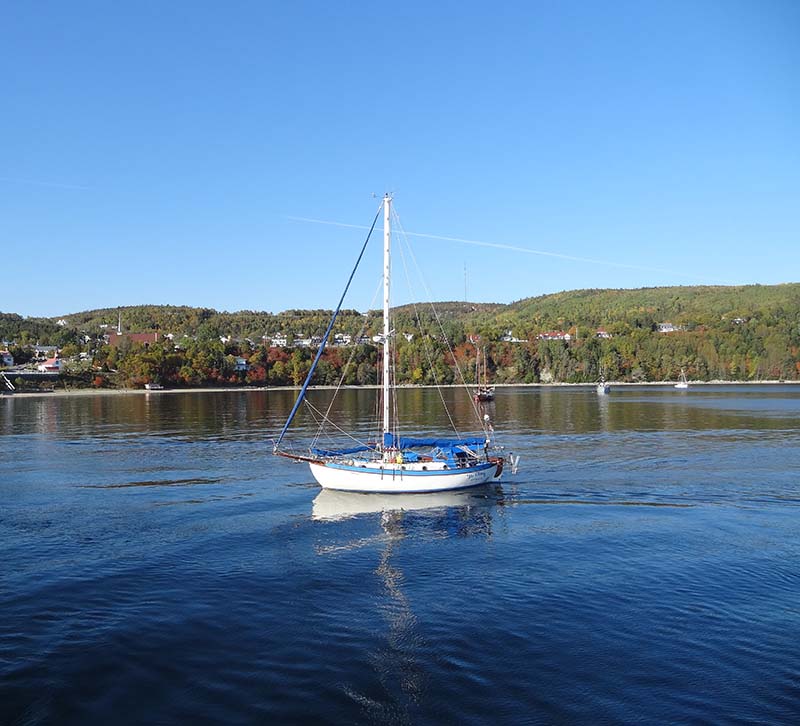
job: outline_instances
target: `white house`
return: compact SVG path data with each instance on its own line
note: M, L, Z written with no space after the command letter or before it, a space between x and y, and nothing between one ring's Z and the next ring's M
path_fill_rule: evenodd
M552 331L548 332L542 333L537 336L539 340L560 340L568 342L572 339L572 335L567 332L561 331Z
M14 359L12 355L8 350L3 350L5 351L0 351L0 364L6 367L14 366Z

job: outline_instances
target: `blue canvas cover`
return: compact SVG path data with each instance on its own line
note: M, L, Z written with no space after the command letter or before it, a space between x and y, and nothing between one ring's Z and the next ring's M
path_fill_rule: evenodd
M482 448L487 444L486 439L479 437L472 437L457 439L433 437L428 438L406 437L398 437L388 432L384 437L384 448L389 449L395 449L405 452L415 448L435 448L449 459L460 453L463 455L462 447L471 449ZM362 445L353 447L340 449L332 449L312 448L311 453L316 456L325 457L334 457L369 451L377 451L377 445ZM416 459L416 454L409 452L408 462Z
M475 437L456 439L432 437L433 438L396 437L390 433L384 434L384 446L387 448L396 448L402 450L419 447L437 447L443 450L453 450L463 446L470 447L484 447L486 443L486 439L481 437Z

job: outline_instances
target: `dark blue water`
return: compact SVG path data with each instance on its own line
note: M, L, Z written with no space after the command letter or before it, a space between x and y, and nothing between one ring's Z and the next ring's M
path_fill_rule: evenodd
M800 387L616 388L606 400L585 389L501 389L491 410L502 443L523 457L521 473L494 486L459 494L396 498L320 494L305 466L271 456L269 443L291 403L291 392L148 394L0 399L0 724L175 723L798 723L800 713ZM435 429L443 424L433 390L404 390L401 410ZM343 392L343 422L358 426L374 412L374 391ZM455 419L463 424L470 406L458 402Z

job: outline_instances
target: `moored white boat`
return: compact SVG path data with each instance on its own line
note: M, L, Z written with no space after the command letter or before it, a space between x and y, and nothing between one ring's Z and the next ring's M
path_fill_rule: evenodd
M681 368L679 381L673 386L677 389L689 389L689 384L687 379L683 368Z
M378 435L374 441L362 441L349 434L350 446L324 449L312 445L302 454L280 449L285 435L301 403L305 401L308 387L332 329L352 279L351 275L293 408L274 446L275 454L309 463L312 474L322 488L350 492L393 493L426 493L462 489L482 485L501 476L505 458L492 452L491 427L488 416L481 418L477 406L472 405L481 431L479 436L446 438L436 437L412 437L400 435L395 407L390 348L395 336L390 324L391 214L392 197L386 194L377 216L383 211L384 231L383 291L383 331L379 338L382 348L381 408L382 413ZM511 457L512 469L516 468L518 458ZM322 427L330 421L324 412ZM342 428L334 426L340 433Z

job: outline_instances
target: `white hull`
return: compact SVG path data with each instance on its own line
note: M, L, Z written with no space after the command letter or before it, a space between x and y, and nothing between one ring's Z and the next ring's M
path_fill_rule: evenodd
M322 488L340 491L386 493L415 493L445 491L465 488L484 484L496 478L497 466L472 467L461 470L451 470L421 474L411 474L400 465L388 464L384 469L372 468L358 468L332 465L321 462L309 462L312 474Z

